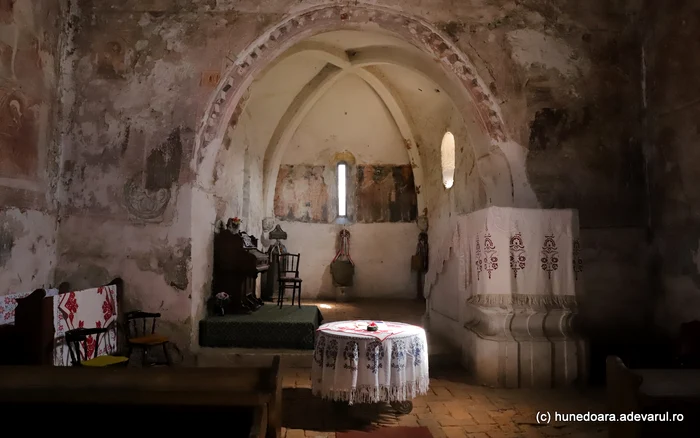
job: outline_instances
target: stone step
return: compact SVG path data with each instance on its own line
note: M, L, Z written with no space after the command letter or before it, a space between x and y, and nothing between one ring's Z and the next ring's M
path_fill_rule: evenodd
M202 347L197 354L197 366L202 367L234 367L257 366L265 366L270 364L274 356L279 355L281 368L310 368L313 360L313 350L256 349L232 348L216 348Z

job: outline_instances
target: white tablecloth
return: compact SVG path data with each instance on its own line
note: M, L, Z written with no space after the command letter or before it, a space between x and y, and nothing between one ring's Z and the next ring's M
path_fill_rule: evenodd
M427 342L425 332L422 328L406 324L389 322L379 324L380 328L377 332L368 332L365 328L370 321L343 321L324 324L317 330L312 371L312 393L325 399L354 403L398 402L411 400L417 396L427 393L429 385L429 375Z

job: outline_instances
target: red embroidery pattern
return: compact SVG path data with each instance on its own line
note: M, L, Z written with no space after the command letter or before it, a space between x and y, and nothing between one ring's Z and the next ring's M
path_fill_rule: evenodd
M105 322L110 320L109 319L114 315L112 303L107 299L103 302L102 306L102 310Z
M83 348L84 350L84 355L83 360L87 360L94 357L95 347L96 349L96 343L94 337L91 335L86 337Z
M526 265L526 253L521 233L518 232L510 238L510 266L513 272L515 278L517 278L517 272L524 269Z
M67 311L71 312L67 315L71 323L73 322L74 315L78 310L79 307L75 296L75 292L70 292L67 300L64 306Z
M490 280L492 272L498 269L498 257L496 249L490 234L488 230L484 236L484 270L487 271Z
M553 235L546 235L544 241L542 248L542 254L541 263L542 269L548 273L548 277L551 278L551 273L557 270L559 261L558 256L558 251L556 243Z
M480 278L480 272L481 274L483 268L482 263L483 263L481 257L481 249L480 245L479 236L477 235L476 239L475 260L476 269L477 275L477 282Z
M55 349L54 365L61 366L69 364L68 349L64 342L60 341L66 331L75 328L87 327L108 328L108 332L97 337L91 336L81 343L80 350L81 357L88 358L113 353L116 347L116 325L112 324L116 319L117 310L116 289L113 285L109 287L97 288L56 296L58 311L55 334L57 341Z
M578 274L583 271L583 262L580 256L580 242L578 239L574 239L573 244L573 255L572 259L574 275L576 280L578 280Z

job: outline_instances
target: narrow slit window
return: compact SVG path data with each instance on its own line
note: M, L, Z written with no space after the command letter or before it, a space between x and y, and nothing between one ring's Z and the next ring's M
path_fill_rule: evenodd
M443 185L447 189L451 188L454 184L455 162L455 140L453 134L448 131L444 135L441 146L441 161Z
M337 167L337 175L338 179L337 183L338 193L338 215L341 217L345 217L347 214L347 163L339 163Z

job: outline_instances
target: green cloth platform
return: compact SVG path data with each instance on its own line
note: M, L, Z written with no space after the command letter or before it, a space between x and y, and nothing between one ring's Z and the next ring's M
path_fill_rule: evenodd
M323 318L317 306L299 306L286 305L280 308L274 304L267 303L252 314L241 315L209 316L200 322L200 347L237 348L299 349L308 350L314 350L315 332L322 322Z

